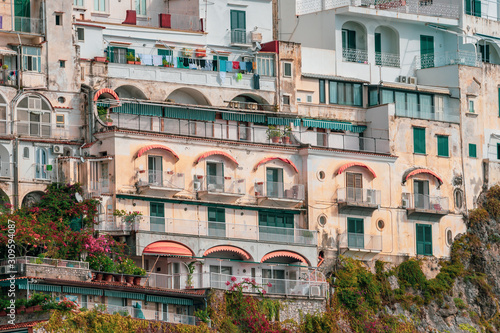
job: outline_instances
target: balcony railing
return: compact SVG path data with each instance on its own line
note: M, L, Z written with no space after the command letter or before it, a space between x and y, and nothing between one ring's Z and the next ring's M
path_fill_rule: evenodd
M234 44L246 44L247 40L246 35L246 30L244 29L232 29L231 32L231 43Z
M260 181L255 181L255 197L264 197L276 199L304 200L305 197L304 186L305 185L292 183L274 182L268 181L264 182Z
M130 306L119 306L104 304L98 304L94 303L93 306L99 311L103 313L112 314L119 314L125 316L129 315L133 318L161 321L172 323L175 323L191 325L196 325L196 317L187 315L176 314L142 308L140 309Z
M399 103L395 102L395 112L396 116L403 117L440 121L455 123L460 123L460 114L451 114L447 112L443 109L438 110L432 105L428 105L405 103Z
M296 5L296 15L301 15L348 6L371 8L379 10L384 10L407 14L425 15L458 19L460 12L460 8L456 1L450 0L297 0Z
M17 81L16 77L17 71L10 69L0 69L0 77L1 83L2 85L11 86L15 86L17 85Z
M117 219L113 222L103 222L103 227L97 227L97 229L111 231L129 231L133 229L137 231L145 231L176 234L235 239L248 240L266 242L275 242L288 244L317 245L317 232L313 230L294 228L260 226L255 224L248 224L228 223L212 221L205 221L189 220L150 216L138 216L134 222L128 222Z
M228 290L233 283L237 283L254 280L254 282L269 294L293 296L302 296L323 298L327 296L328 290L328 283L321 281L297 280L277 279L273 279L258 277L253 278L249 276L238 276L215 273L196 273L192 275L190 287L197 289L212 288L217 289ZM148 287L168 289L185 289L188 285L188 278L187 274L178 274L170 275L151 273L148 278L146 285ZM243 292L254 293L259 292L258 288L247 288ZM236 281L231 280L236 277ZM271 287L267 286L270 282Z
M376 65L380 66L393 67L400 67L400 58L399 54L396 54L376 52L375 55L375 61Z
M50 164L35 163L33 164L34 172L34 178L40 180L52 180L56 178L54 167L54 166Z
M12 177L12 173L14 164L13 163L5 162L0 162L0 177L5 177L9 178Z
M181 190L185 188L185 180L184 173L177 173L170 171L152 170L148 170L147 175L147 179L139 179L139 186L151 186L163 188L168 189L174 189Z
M81 139L81 126L71 125L66 125L63 127L58 127L52 124L45 122L38 122L16 121L17 134L25 136L35 137L39 137L57 139Z
M340 238L340 247L345 248L361 250L375 251L380 252L382 249L382 239L381 235L372 235L361 233L351 233L347 232L342 234Z
M403 193L403 207L407 209L414 210L426 211L449 212L449 199L445 197L433 196L422 194Z
M354 49L343 48L342 51L342 60L346 62L365 63L369 62L368 61L368 53L366 50Z
M481 53L477 52L459 51L454 51L452 52L447 52L435 54L427 54L416 56L415 63L416 69L422 69L429 68L446 66L451 65L462 65L476 67L482 67L482 58Z
M243 195L246 193L246 180L243 178L237 178L218 176L209 175L204 177L201 181L197 179L194 181L195 185L195 189L199 188L202 191L206 191L210 193L232 194L236 194ZM196 184L198 182L201 184Z
M44 19L34 18L14 16L14 31L33 34L44 34Z
M37 265L44 266L57 267L79 269L84 269L89 270L89 263L87 262L76 261L59 259L45 258L25 256L26 257L19 257L15 258L17 264ZM4 260L0 265L9 265L8 260Z
M360 188L349 187L345 188L341 188L337 190L337 199L339 203L344 203L356 205L366 205L375 206L380 205L381 201L381 191L372 189Z
M109 179L105 178L102 178L97 181L90 181L89 183L87 192L88 196L93 197L97 197L110 192L110 184Z

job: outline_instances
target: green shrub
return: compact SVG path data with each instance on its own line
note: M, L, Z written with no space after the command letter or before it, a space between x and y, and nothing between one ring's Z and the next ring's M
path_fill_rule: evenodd
M474 226L485 222L489 219L489 215L487 211L483 208L478 208L469 211L469 224L470 226Z
M404 262L399 265L398 270L398 278L401 285L408 285L415 289L425 289L427 282L426 278L420 266L420 262L411 258L410 260Z
M454 302L456 307L461 310L465 309L467 306L464 301L460 298L454 298Z

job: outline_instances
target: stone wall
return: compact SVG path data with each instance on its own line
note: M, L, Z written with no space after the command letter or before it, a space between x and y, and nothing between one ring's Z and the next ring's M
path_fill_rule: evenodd
M82 281L90 281L92 276L90 270L66 267L59 267L40 265L36 265L24 264L24 271L26 276L34 277L47 278L53 278L65 280Z
M313 314L326 311L326 299L292 299L290 298L282 300L284 308L280 310L280 321L284 321L290 319L300 322L302 316L306 314Z

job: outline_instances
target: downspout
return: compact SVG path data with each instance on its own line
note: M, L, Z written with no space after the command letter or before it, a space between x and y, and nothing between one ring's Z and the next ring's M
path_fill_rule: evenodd
M50 83L49 74L49 43L47 39L48 34L47 21L48 21L46 15L46 5L45 1L43 2L42 3L42 13L44 20L45 40L45 45L46 51L45 49L46 55L46 88L49 89L49 81Z
M17 62L16 67L17 73L16 77L17 81L17 87L20 88L21 86L21 70L22 66L21 61L21 54L22 48L21 46L22 42L19 33L17 33L18 41L19 41L19 45L17 49Z
M18 141L18 137L16 137L14 143L13 151L14 159L14 190L13 188L14 196L14 208L17 209L19 208L19 187L18 166L18 146L19 142Z

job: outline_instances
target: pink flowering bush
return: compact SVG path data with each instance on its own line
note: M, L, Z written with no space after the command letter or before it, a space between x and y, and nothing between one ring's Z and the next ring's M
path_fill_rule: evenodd
M113 248L116 247L116 242L113 238L106 235L102 235L96 238L92 235L88 235L88 236L84 241L84 249L89 253L111 253Z

